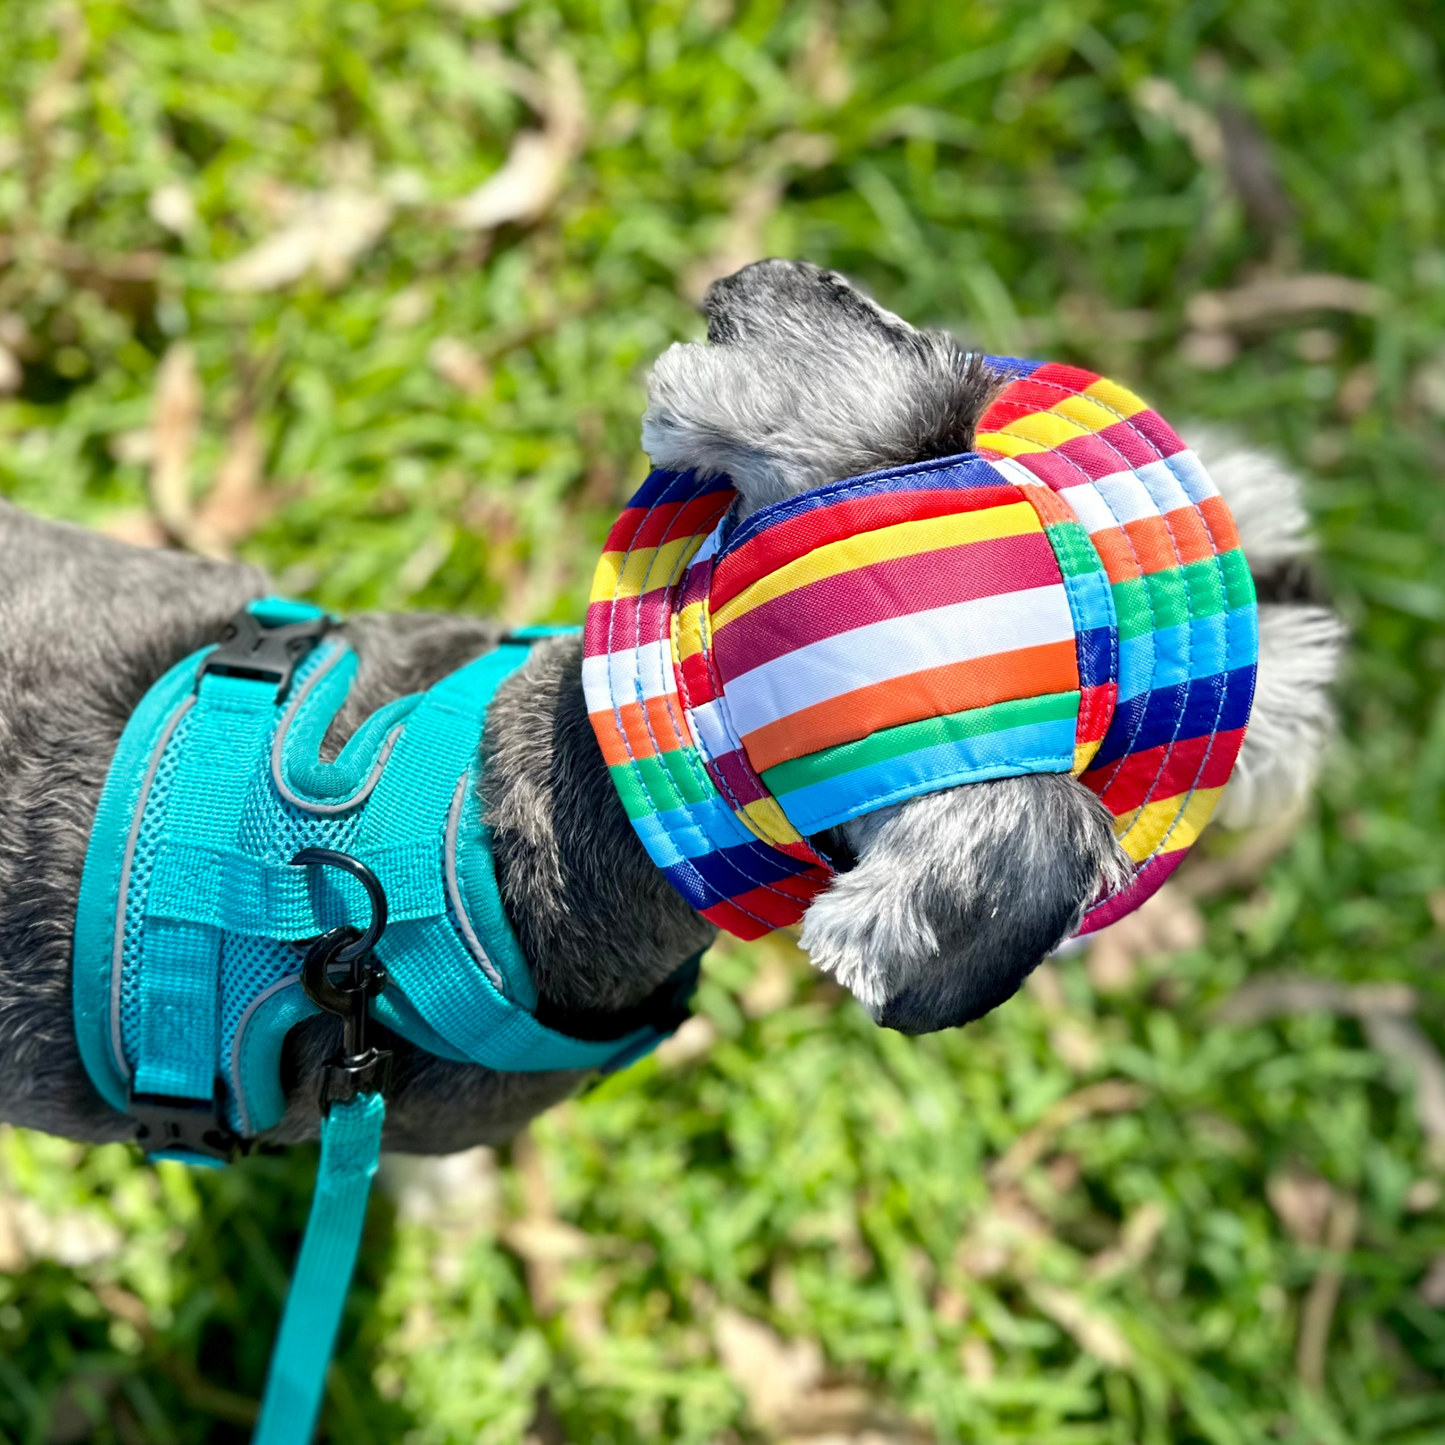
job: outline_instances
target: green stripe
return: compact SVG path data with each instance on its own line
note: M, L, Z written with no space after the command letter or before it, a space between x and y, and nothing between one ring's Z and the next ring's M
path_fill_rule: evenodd
M1221 555L1219 559L1228 608L1231 612L1256 603L1255 589L1245 555L1241 549L1235 548Z
M704 802L712 795L710 789L701 782L687 760L685 749L665 751L660 757L643 757L612 766L609 770L629 818L643 818L672 807Z
M1243 553L1237 549L1183 568L1175 567L1112 585L1121 640L1149 632L1252 605L1255 600L1253 585Z
M1080 701L1078 690L994 704L885 729L861 740L826 748L768 769L760 776L770 792L778 798L799 789L924 748L1018 727L1076 717Z
M1045 530L1063 575L1069 577L1103 572L1102 561L1082 525L1075 522L1050 523Z

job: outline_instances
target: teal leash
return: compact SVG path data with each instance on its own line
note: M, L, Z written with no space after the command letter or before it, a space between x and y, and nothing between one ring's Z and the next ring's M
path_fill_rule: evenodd
M357 1259L370 1189L379 1161L392 1054L367 1044L370 1001L385 988L389 977L372 950L387 928L388 898L378 879L363 863L334 849L311 847L296 854L293 864L341 869L362 883L371 904L371 919L365 931L344 924L320 936L309 947L301 969L302 988L315 1005L343 1021L343 1045L324 1067L321 1092L321 1149L315 1193L273 1351L254 1445L306 1445L314 1430L343 1307ZM331 974L337 965L347 968L344 979Z
M307 1445L315 1427L340 1318L357 1257L371 1183L379 1161L385 1105L381 1094L368 1093L332 1107L321 1127L321 1153L315 1194L273 1352L253 1445Z

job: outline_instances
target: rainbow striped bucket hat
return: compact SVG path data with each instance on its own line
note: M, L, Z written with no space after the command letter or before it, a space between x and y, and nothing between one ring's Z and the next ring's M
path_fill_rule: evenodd
M735 519L729 478L655 470L614 525L595 575L585 634L584 683L590 717L624 806L649 854L693 908L743 939L795 922L836 870L812 838L889 803L974 781L1038 772L1073 773L1103 801L1136 871L1127 887L1092 904L1079 931L1092 932L1138 906L1174 871L1207 822L1239 754L1253 696L1258 641L1254 589L1229 511L1196 457L1156 413L1120 385L1073 366L989 358L1007 380L980 421L972 453L835 481Z

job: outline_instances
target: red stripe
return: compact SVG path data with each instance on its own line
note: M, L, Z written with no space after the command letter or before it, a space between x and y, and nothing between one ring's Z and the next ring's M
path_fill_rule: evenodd
M874 563L796 588L749 611L714 633L714 648L720 673L725 682L759 665L814 642L876 622L957 603L1036 587L1060 584L1062 580L1052 548L1043 533L1036 533L972 542Z
M1092 479L1066 456L1053 451L1020 454L1014 460L1057 493L1065 492L1068 488Z
M1020 501L1020 489L1001 480L999 485L970 488L883 492L859 497L812 509L765 529L717 562L712 589L712 606L715 612L751 584L792 560L825 544L900 523L962 513Z
M1071 463L1089 479L1094 480L1128 469L1117 451L1107 443L1106 436L1115 429L1109 427L1104 433L1079 435L1062 443L1054 449L1056 454Z
M717 694L707 662L706 654L694 653L681 661L674 669L680 680L679 691L688 706L697 707L714 700Z
M1082 687L1076 739L1078 743L1099 742L1105 736L1114 713L1117 694L1117 683Z
M693 535L710 529L731 503L734 493L730 490L710 493L686 502L675 502L649 507L627 508L620 515L609 534L605 551L627 551L656 546L666 539Z
M1159 802L1195 790L1221 787L1227 782L1243 737L1243 729L1190 739L1136 753L1095 773L1086 771L1082 780L1101 795L1112 813L1119 817L1150 802Z
M1128 419L1120 421L1102 429L1097 435L1115 451L1129 468L1137 468L1159 461L1163 454L1154 446L1149 431L1137 424L1150 413L1141 412ZM1120 464L1116 461L1115 470L1122 470Z
M743 913L729 902L723 901L701 911L702 916L720 928L745 941L755 941L772 932L775 925L760 921Z
M1185 450L1185 444L1157 412L1147 408L1131 417L1129 424L1142 434L1160 456L1171 457Z
M657 641L669 634L671 622L670 592L666 589L655 589L638 597L594 602L588 606L584 635L584 653L590 657L620 651L630 651L642 644Z
M1058 392L1063 391L1073 395L1081 394L1102 378L1087 369L1060 363L1047 363L1033 372L1027 380L1037 384L1051 383L1054 389L1052 405L1060 399Z

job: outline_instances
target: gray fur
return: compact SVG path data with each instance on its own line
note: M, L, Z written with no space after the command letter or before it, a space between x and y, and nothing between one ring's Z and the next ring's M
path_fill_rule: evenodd
M1094 795L1064 774L1005 779L928 795L867 815L849 827L861 862L836 880L805 916L801 940L816 966L837 976L881 1024L915 1034L969 1022L1006 1000L1019 987L1018 960L1036 962L1077 927L1102 878L1111 888L1125 884L1130 865L1113 839L1108 813Z
M40 521L0 502L0 1077L0 1119L93 1142L132 1137L134 1125L99 1099L83 1070L71 1025L70 958L74 912L89 830L106 769L125 721L148 687L176 660L219 637L227 617L268 586L256 570L130 547L81 529ZM633 834L586 723L576 640L539 643L527 665L502 686L488 716L486 818L497 834L496 860L503 899L536 972L543 1011L586 1007L604 1014L637 1003L713 934L662 880ZM437 1059L394 1038L399 1070L385 1130L388 1148L438 1153L507 1138L534 1115L576 1089L580 1074L505 1074ZM346 629L362 660L350 699L327 743L334 752L364 716L397 696L418 690L497 644L498 626L446 617L375 616L352 619ZM315 1135L319 1068L339 1042L333 1020L314 1017L291 1032L283 1059L288 1115L267 1139L284 1143Z
M1336 725L1330 691L1339 670L1348 633L1340 619L1319 601L1321 589L1313 574L1314 551L1301 478L1275 456L1251 447L1225 429L1195 425L1184 433L1230 507L1250 566L1260 590L1258 678L1251 719L1237 765L1214 816L1220 824L1233 829L1259 825L1295 814L1303 805L1316 778Z
M854 289L840 276L806 264L775 260L756 263L712 285L704 301L710 346L675 344L658 359L651 376L642 443L655 466L730 474L741 496L741 515L818 485L899 462L964 452L993 387L980 359L943 332L919 332Z
M1255 698L1243 749L1214 816L1225 828L1240 828L1276 822L1296 814L1308 797L1335 729L1331 691L1343 653L1347 633L1341 620L1326 608L1308 604L1261 604L1259 611L1259 660Z

